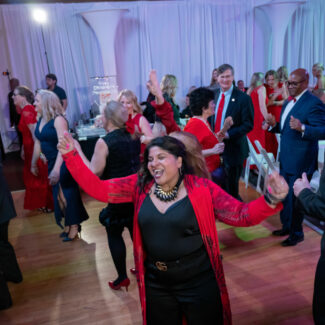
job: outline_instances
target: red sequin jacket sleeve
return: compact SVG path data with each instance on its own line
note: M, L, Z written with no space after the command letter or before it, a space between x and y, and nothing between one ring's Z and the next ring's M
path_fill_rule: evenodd
M125 177L107 180L101 180L94 174L91 171L83 162L77 151L75 150L63 155L63 158L70 173L76 181L85 192L99 201L113 203L120 203L133 202L135 197L137 180L137 174L135 174Z
M168 134L175 131L180 131L179 127L176 123L174 119L174 115L173 110L170 104L166 101L165 100L163 104L159 105L154 101L153 100L150 104L154 107L156 114L161 120L162 124L166 127L166 130L167 134Z
M224 191L218 186L211 181L208 181L208 184L211 194L214 212L215 217L219 220L229 225L240 227L247 227L258 224L269 216L273 215L282 210L282 203L279 203L274 209L269 206L266 202L263 196L255 200L248 203L241 202L237 200Z

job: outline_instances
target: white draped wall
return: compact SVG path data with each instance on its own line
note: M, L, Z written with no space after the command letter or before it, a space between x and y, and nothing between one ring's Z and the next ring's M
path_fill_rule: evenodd
M48 23L44 28L45 41L50 63L50 70L58 76L58 84L67 91L69 104L67 113L70 122L78 120L81 113L89 111L88 82L90 77L103 75L103 64L95 34L79 13L86 11L119 8L128 9L121 19L116 32L115 49L119 89L129 88L137 94L140 100L145 100L147 93L145 86L149 70L153 68L157 69L159 77L167 73L175 74L179 82L177 97L180 104L190 86L207 85L210 81L212 69L225 62L234 65L236 79L243 79L248 83L252 73L257 70L264 71L270 67L267 58L269 47L268 37L255 31L259 28L254 7L259 0L237 0L197 1L187 1L121 2L109 3L55 4L40 5L48 14ZM0 72L7 69L24 84L34 90L41 87L45 87L44 80L47 70L40 27L32 20L30 12L34 5L0 5ZM324 43L325 3L321 0L310 0L295 13L290 21L286 36L287 47L283 56L283 63L288 65L289 70L302 65L310 70L314 61L325 62ZM7 104L8 80L1 76L0 81L0 123L2 138L6 147L10 143L9 116Z

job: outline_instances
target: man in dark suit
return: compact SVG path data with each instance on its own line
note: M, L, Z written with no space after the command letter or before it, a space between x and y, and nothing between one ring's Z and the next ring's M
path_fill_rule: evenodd
M304 237L302 230L298 231L292 227L292 218L300 213L299 208L295 203L295 198L293 194L293 185L296 180L302 173L306 173L309 180L317 167L318 149L318 141L312 131L325 125L325 110L322 102L308 91L309 75L305 69L297 69L291 73L287 84L290 96L285 102L282 108L280 119L280 123L275 123L275 119L272 115L267 117L267 124L273 126L271 132L281 132L280 153L280 173L285 179L289 185L289 192L287 197L283 203L284 207L280 214L282 225L282 229L273 231L273 235L278 236L290 235L287 239L282 242L282 246L292 246L302 241ZM305 127L300 132L293 127L293 123L294 119L298 119ZM305 135L306 128L308 124L308 131Z
M310 188L310 185L305 172L301 178L297 179L293 187L295 196L297 197L300 205L306 214L320 220L325 221L325 169L323 168L317 193L313 193ZM315 277L313 301L313 314L315 325L321 325L325 324L325 249L325 234L324 232L321 241L321 255L317 265Z
M254 119L254 111L251 98L233 85L234 77L234 72L233 67L228 64L223 64L218 69L218 82L220 86L216 93L216 109L215 114L208 119L212 128L221 138L224 137L225 148L223 155L223 162L226 174L225 190L235 198L240 199L239 194L239 179L242 173L244 160L247 158L249 150L246 135L253 129ZM233 124L226 134L221 135L220 132L225 119L230 115L233 120Z

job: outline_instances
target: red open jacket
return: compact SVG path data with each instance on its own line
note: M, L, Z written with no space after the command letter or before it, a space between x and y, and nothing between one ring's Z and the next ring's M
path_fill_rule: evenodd
M215 218L229 225L236 226L246 227L258 224L266 218L280 211L282 207L281 203L274 209L270 208L265 201L263 196L247 204L238 201L225 192L217 185L211 181L192 175L185 175L184 180L184 184L186 189L197 219L203 241L208 253L216 278L220 291L223 308L223 319L225 325L229 325L232 323L230 306L220 254ZM143 320L143 324L146 325L146 306L145 285L144 281L145 275L144 261L146 256L143 246L140 228L138 222L138 214L142 204L152 185L153 181L146 186L145 190L142 193L137 185L138 175L136 174L121 178L106 180L100 180L97 176L93 174L83 162L78 153L74 150L63 156L69 171L82 188L90 195L96 199L103 202L116 203L133 202L135 206L133 237L135 265L137 272L137 276Z

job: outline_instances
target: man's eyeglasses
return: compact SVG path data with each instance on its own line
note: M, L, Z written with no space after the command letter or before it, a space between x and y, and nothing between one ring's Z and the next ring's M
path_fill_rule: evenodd
M286 81L286 84L288 87L293 86L291 87L296 87L301 83L307 80L305 79L302 80L297 82L293 81L292 82L290 81Z

